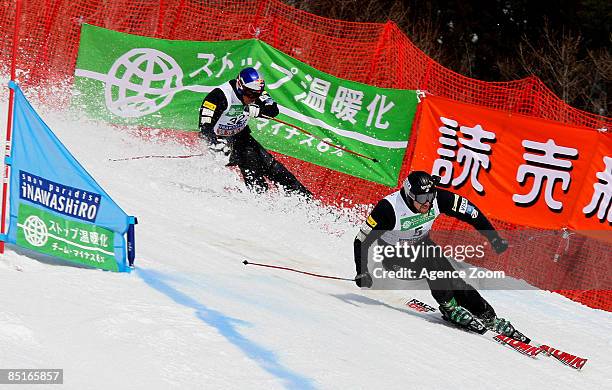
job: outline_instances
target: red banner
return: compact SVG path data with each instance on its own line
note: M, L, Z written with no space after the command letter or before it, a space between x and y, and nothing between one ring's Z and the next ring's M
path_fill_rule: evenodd
M470 199L490 217L526 226L554 229L566 227L576 230L606 230L606 236L612 228L612 134L480 107L429 95L422 103L415 154L412 164L412 170L422 170L442 176L441 185Z

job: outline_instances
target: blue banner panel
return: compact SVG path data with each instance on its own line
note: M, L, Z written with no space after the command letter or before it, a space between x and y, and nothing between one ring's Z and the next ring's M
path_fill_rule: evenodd
M8 242L77 263L113 271L127 271L125 235L132 219L120 208L70 153L35 111L17 84L12 81L8 84L15 93L13 112L13 133L10 159L6 162L11 166L9 209Z

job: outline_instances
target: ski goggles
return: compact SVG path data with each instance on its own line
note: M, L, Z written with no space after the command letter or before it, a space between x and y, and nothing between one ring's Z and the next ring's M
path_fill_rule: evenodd
M253 99L257 99L261 94L262 93L250 90L246 89L243 89L243 95L249 98Z
M433 192L429 193L416 195L411 192L409 192L409 196L419 204L423 204L427 202L433 202L433 201L436 197L437 193L438 192L434 190Z

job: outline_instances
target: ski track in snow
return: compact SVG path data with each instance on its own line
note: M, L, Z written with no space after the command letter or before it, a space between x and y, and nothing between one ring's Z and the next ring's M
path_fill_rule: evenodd
M581 373L542 357L534 361L478 337L423 318L395 305L400 298L415 297L433 305L434 301L428 291L361 291L353 283L314 278L296 273L242 265L243 258L342 277L353 277L352 242L357 229L354 217L299 202L276 193L256 196L240 190L243 186L218 158L208 156L185 159L148 159L112 162L108 159L152 154L175 155L202 152L170 141L142 140L130 131L48 109L33 99L33 106L78 160L127 213L139 217L136 233L136 270L122 274L87 269L11 246L0 259L0 368L64 368L64 389L196 389L207 388L428 389L609 388L612 345L612 313L591 309L553 293L542 291L482 291L498 313L511 319L520 330L537 340L590 359ZM6 129L6 95L0 110L0 127Z

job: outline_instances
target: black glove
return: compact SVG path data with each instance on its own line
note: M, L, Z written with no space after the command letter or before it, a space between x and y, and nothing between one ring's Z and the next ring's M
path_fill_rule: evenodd
M211 129L207 129L201 126L199 134L198 132L199 138L204 140L209 144L217 143L218 142L216 134Z
M508 248L508 241L498 236L491 240L491 245L496 252L497 254L501 254L503 252Z
M369 288L372 286L373 282L372 276L368 271L364 273L359 274L355 277L355 281L358 287L362 287Z

